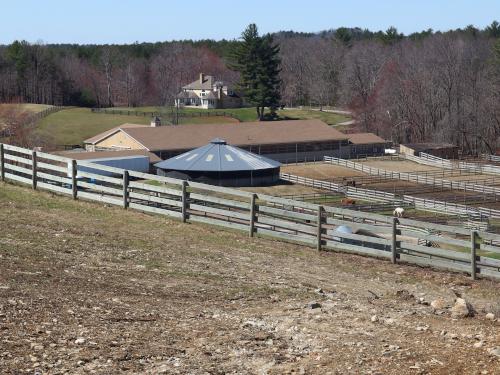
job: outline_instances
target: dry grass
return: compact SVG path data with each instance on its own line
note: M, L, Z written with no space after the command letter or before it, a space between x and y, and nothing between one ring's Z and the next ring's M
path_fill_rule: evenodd
M15 108L15 109L20 111L21 112L27 111L28 112L36 113L41 112L44 110L52 107L51 105L37 104L8 104L2 103L4 104L0 104L0 109L3 107L11 108Z
M498 324L483 319L485 310L498 296L498 284L486 280L471 282L465 276L401 265L394 266L385 261L335 253L319 253L305 247L262 239L249 239L244 235L206 226L186 224L160 217L62 198L0 183L0 343L0 374L33 373L36 367L44 374L130 373L211 374L235 373L254 374L358 374L362 373L417 374L475 373L484 370L491 374L498 370L499 360L486 354L488 349L500 344ZM452 303L454 295L451 289L463 294L478 310L478 317L455 321L448 314L435 315L429 306L415 302L419 298L429 301L439 296ZM310 301L319 301L321 308L313 309L305 307ZM480 340L485 344L480 348L472 348ZM374 314L380 319L375 322L369 320ZM76 343L77 338L84 338L83 344Z

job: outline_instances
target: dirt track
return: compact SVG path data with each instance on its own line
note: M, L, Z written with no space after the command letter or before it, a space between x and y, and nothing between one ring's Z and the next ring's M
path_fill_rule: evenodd
M313 164L302 164L294 165L290 164L282 167L281 170L284 173L294 174L299 176L322 180L326 180L341 177L362 176L366 175L364 173L348 168L340 166L328 164L317 163Z
M384 261L337 253L318 253L309 248L262 239L250 239L239 233L233 233L206 226L193 225L119 209L78 202L0 183L0 374L34 373L36 367L44 374L132 373L167 374L301 374L495 374L500 370L500 359L487 351L500 345L499 323L485 320L485 312L490 311L500 314L499 284L485 280L472 282L464 276L401 265L394 266ZM439 296L452 305L456 293L463 294L477 310L476 317L452 320L447 308L435 314L428 303ZM316 308L307 305L314 301L321 305Z

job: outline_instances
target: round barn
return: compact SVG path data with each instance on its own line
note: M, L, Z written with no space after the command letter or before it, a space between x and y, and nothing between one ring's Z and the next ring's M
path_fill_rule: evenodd
M158 175L188 180L215 185L236 187L247 186L260 186L271 185L279 181L280 168L281 164L276 161L227 144L224 140L215 139L206 145L155 164Z

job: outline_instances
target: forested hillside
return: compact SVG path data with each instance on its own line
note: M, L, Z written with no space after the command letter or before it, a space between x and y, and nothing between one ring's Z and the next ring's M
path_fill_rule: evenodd
M495 152L500 125L500 25L494 22L481 31L471 26L443 33L430 30L406 36L391 28L384 32L342 28L316 33L281 32L274 34L274 41L280 46L281 66L281 94L283 105L341 106L354 111L361 130L373 131L396 141L417 141L442 140L463 146L463 150ZM30 44L23 41L0 47L0 101L107 107L115 106L170 105L181 86L195 79L200 71L234 83L239 75L227 67L230 52L239 41L220 41L204 40L120 45L56 45Z

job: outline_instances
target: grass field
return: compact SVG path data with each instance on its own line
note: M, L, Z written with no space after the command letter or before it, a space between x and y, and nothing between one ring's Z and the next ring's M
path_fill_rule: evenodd
M331 125L350 120L350 118L346 116L328 112L321 112L312 110L300 109L291 109L287 110L282 110L278 111L278 114L281 119L309 119L314 118L319 119ZM220 112L224 111L231 114L240 121L244 122L251 121L258 121L256 110L255 108L214 109L206 109L184 108L179 111L188 113L197 112L195 113L204 112ZM148 107L143 107L133 108L132 110L151 112L172 112L172 107L160 107L150 106ZM131 110L130 108L122 107L110 108L110 109L121 110Z
M57 145L72 144L81 144L83 140L119 125L126 123L149 124L151 119L148 117L124 116L99 114L92 113L88 108L74 108L57 112L48 116L41 120L38 126L37 132L41 135L48 138Z
M279 111L280 117L287 117L295 119L310 119L312 118L321 120L326 123L330 125L335 125L342 122L349 121L350 117L343 115L338 114L329 112L322 112L315 110L293 109L289 109L285 110Z
M90 109L86 108L73 108L60 111L46 117L40 121L37 131L39 135L47 139L55 145L72 145L81 144L84 140L102 132L124 123L149 124L151 120L149 116L121 115L98 113L92 113ZM228 110L236 118L217 116L187 117L181 118L181 124L194 124L225 123L241 121L253 121L257 120L254 108L241 108ZM347 119L345 116L330 113L306 110L288 110L279 112L283 118L296 119L318 118L330 124L341 122ZM165 111L165 107L140 107L132 109L145 112ZM199 113L201 110L193 109L184 109L182 111ZM128 108L112 108L116 110L128 110ZM204 110L208 112L213 112L216 110ZM167 121L171 119L166 118Z
M56 145L72 145L80 144L86 139L117 126L125 123L144 124L150 124L151 118L147 116L133 116L93 113L87 108L73 108L60 111L50 115L41 120L38 126L37 133L49 139ZM221 117L196 117L184 119L184 123L213 123L234 122L235 120L231 118Z
M486 280L471 281L465 276L340 253L318 252L310 248L248 236L203 225L185 224L168 218L78 201L0 183L0 317L2 348L0 355L0 374L62 373L133 374L337 374L449 374L496 373L499 363L496 357L488 355L488 349L500 346L499 323L486 320L483 315L491 310L498 314L498 283ZM441 297L449 307L456 297L454 293L461 293L478 312L474 318L452 319L448 307L436 314L427 303Z

